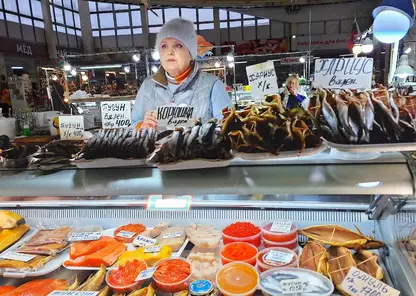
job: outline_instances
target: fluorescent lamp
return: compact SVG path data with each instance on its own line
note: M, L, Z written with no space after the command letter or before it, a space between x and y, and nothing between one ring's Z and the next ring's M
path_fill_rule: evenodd
M130 67L129 66L125 66L124 69L124 70L126 73L130 73Z
M412 67L409 66L408 60L408 56L406 55L402 55L400 58L399 65L396 70L394 76L396 76L400 78L407 78L408 76L412 76L414 75L414 71Z
M70 71L72 68L70 64L66 62L63 67L65 71Z
M299 62L304 63L306 62L304 61L306 61L304 57L303 56L299 58Z
M88 81L88 76L84 74L83 76L82 74L82 80L87 81Z
M373 51L374 50L374 46L373 42L370 37L366 37L362 42L362 52L365 53L369 53Z
M81 70L98 69L116 68L118 68L122 67L122 65L120 64L115 64L113 65L105 65L89 66L84 66L80 67Z
M158 61L156 60L160 60L160 55L158 51L154 51L152 54L152 56L153 60Z
M413 49L409 46L404 52L405 54L409 54L412 50Z
M12 66L11 69L15 70L24 69L24 67L22 66Z
M294 35L292 37L293 39L297 39L295 38L298 36Z
M53 81L57 81L58 79L57 75L52 75L52 79Z
M71 73L74 77L77 73L77 72L75 68L74 67L71 71Z
M132 58L133 58L134 62L139 62L140 60L140 55L136 54L134 54Z

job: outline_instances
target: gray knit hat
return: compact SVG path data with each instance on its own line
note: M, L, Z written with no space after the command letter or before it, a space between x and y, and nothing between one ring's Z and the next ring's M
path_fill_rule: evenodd
M166 38L175 38L182 42L189 51L194 60L197 56L197 35L194 26L193 22L180 18L175 18L164 24L160 31L157 35L156 42L155 46L157 51L159 51L161 42Z

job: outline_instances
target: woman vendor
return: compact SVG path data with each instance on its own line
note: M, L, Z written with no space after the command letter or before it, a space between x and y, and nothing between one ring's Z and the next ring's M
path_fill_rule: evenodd
M281 97L283 101L283 106L288 109L290 109L298 107L302 107L305 109L307 109L309 105L309 99L304 96L300 94L300 88L299 79L297 75L291 75L286 81L285 89L284 91L281 95Z
M197 56L197 36L192 22L179 18L167 22L161 29L157 36L156 43L156 48L160 55L161 66L155 75L146 79L141 86L137 95L132 113L132 126L137 128L141 127L145 128L157 126L157 108L166 105L193 107L192 119L200 118L204 122L212 118L222 119L221 110L226 107L231 106L231 99L226 91L223 83L215 76L202 72L197 64L194 60Z

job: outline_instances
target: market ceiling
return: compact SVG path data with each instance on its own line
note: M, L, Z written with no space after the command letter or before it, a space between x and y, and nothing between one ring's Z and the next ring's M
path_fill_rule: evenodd
M125 0L102 0L98 2L116 3L131 4L144 4L151 7L156 6L189 6L193 7L198 6L233 7L253 7L276 6L293 6L324 4L342 3L351 2L359 2L362 0L192 0Z

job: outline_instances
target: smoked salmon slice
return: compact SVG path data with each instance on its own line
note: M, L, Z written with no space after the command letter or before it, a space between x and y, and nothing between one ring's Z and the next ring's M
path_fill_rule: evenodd
M116 241L109 243L103 248L94 253L65 261L64 266L95 267L99 267L104 264L107 267L111 266L126 249L126 244Z
M66 290L68 287L68 283L66 280L56 279L42 279L38 280L34 280L27 283L17 288L12 290L4 295L2 296L46 296L55 290Z
M13 286L0 286L0 295L2 295L6 294L6 293L11 291L15 289L15 287Z
M112 238L107 236L105 236L100 238L100 239L95 241L79 242L72 244L70 248L70 257L71 259L75 259L79 257L92 254L105 247L109 244L115 241L116 240Z

